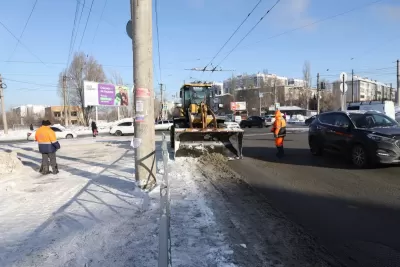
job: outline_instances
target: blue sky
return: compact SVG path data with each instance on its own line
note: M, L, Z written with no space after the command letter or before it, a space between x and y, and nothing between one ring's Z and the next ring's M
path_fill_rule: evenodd
M400 56L400 33L398 26L400 22L400 0L388 0L367 6L375 0L281 0L277 6L220 66L234 72L218 72L213 74L189 71L183 69L205 66L259 0L158 0L162 83L166 84L167 95L176 93L183 81L192 78L220 81L234 74L259 72L264 69L282 76L301 78L304 61L310 61L313 78L320 72L322 78L334 80L342 70L348 72L354 69L357 74L385 82L395 82L395 62ZM17 41L0 24L0 71L8 87L5 93L6 108L23 104L60 104L57 92L58 73L64 68L67 61L71 34L77 0L39 0L21 41L31 52L20 44L13 54ZM92 11L80 50L93 55L103 65L108 76L114 71L120 72L126 84L132 84L132 56L131 41L125 32L125 26L130 17L129 0L108 0L103 17L101 13L106 0L94 0ZM16 37L20 36L35 0L15 0L2 2L2 14L0 20ZM264 0L212 64L216 65L276 1ZM90 6L92 0L86 1L75 47L77 51ZM154 86L160 82L160 77L156 47L156 32L154 29ZM349 13L287 33L291 30L353 9ZM47 64L26 62L39 62L39 59ZM29 83L14 82L10 80L24 81ZM18 62L4 62L10 59Z

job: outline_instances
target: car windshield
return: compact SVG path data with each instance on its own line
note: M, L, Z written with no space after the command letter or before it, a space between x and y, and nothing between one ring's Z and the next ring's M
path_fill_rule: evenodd
M381 114L350 114L349 116L357 128L365 128L386 127L391 127L398 126L398 123L389 117L385 115Z

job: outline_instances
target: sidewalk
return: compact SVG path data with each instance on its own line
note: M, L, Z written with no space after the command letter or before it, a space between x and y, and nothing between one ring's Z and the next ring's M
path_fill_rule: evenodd
M157 266L159 201L159 194L156 190L148 194L143 193L136 187L133 174L134 170L133 150L129 146L129 138L127 141L99 142L92 140L61 140L61 149L57 155L60 171L58 175L41 176L37 171L40 165L40 154L36 152L36 144L26 144L19 146L0 146L0 150L15 151L25 166L19 167L11 174L0 176L0 266L124 266L128 265L149 266Z

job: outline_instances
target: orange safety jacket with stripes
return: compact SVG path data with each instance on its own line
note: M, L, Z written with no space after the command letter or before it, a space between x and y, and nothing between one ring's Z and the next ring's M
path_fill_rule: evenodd
M56 135L54 131L48 126L41 126L36 132L35 136L35 140L38 142L39 148L39 152L43 154L52 153L56 152L59 148L60 150L60 145L56 138Z

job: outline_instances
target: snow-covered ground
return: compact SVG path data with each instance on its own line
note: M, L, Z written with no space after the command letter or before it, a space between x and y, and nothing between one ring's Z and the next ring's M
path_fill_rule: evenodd
M37 151L37 144L31 143L12 145L0 145L0 157L11 158L0 163L0 167L9 166L7 175L0 175L0 266L153 266L157 265L158 250L159 192L158 188L147 194L138 189L134 180L134 156L129 137L109 137L100 139L72 140L61 140L61 150L56 154L60 170L60 174L43 176L38 173L41 156ZM233 266L230 259L233 252L216 222L212 211L207 205L204 194L195 182L201 175L193 172L187 161L169 161L171 185L171 223L174 266ZM160 145L161 137L157 136L157 179L161 179L163 165L160 156ZM23 165L18 161L16 156L22 161Z
M131 137L108 137L99 139L61 140L61 149L57 154L60 174L43 176L38 173L41 156L37 151L37 144L29 143L10 145L0 145L0 169L7 170L0 174L0 267L51 266L65 266L156 266L158 257L159 201L159 187L148 193L138 190L134 178L134 153L130 145ZM219 186L224 187L235 181L234 174L221 164L221 168L215 168L207 160L181 158L167 163L170 181L172 260L173 266L189 267L202 266L285 266L281 264L273 264L275 258L295 260L303 266L327 266L323 260L316 262L307 249L302 252L292 247L306 239L295 239L292 234L298 230L283 229L286 223L277 220L270 210L260 219L258 213L248 213L255 217L241 215L254 209L249 202L243 208L233 205L226 196L233 187L223 193L209 181L223 179ZM272 237L245 235L259 220L268 225L270 231L274 225ZM161 158L161 136L156 136L157 180L161 180L163 169ZM252 195L244 191L245 197L238 193L234 197L240 204L242 199L249 199ZM300 255L315 261L301 261ZM296 244L290 244L289 239L294 240ZM211 158L211 162L217 162L215 158ZM325 264L312 265L317 262Z
M147 194L137 188L133 177L134 169L133 150L129 147L130 138L123 139L98 142L94 140L61 140L62 147L57 156L60 171L58 175L43 176L38 174L41 157L34 143L21 145L0 146L1 151L15 151L25 166L17 167L12 174L0 175L0 266L125 266L130 265L155 266L157 257L158 203L158 194L157 190Z

